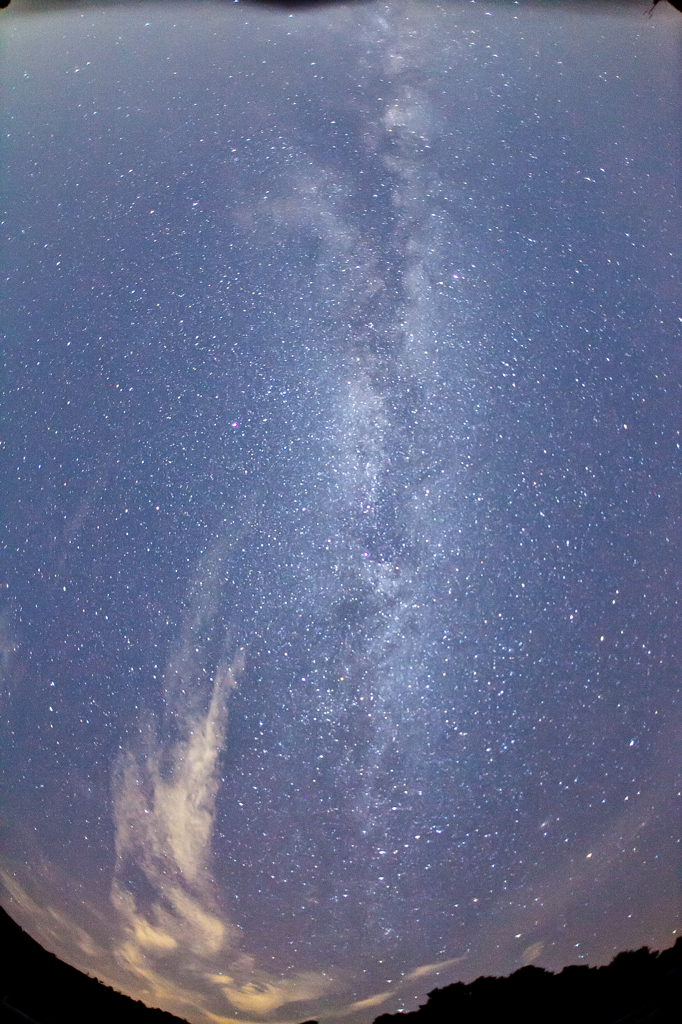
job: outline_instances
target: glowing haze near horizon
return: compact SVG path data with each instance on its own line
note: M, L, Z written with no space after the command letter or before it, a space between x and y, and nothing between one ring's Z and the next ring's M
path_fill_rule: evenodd
M379 1012L414 1008L434 986L522 967L607 962L620 948L672 945L680 921L674 802L678 709L675 671L676 445L679 376L678 197L679 18L659 5L653 17L519 6L404 4L284 12L218 5L155 5L26 17L2 13L6 194L4 602L2 608L6 796L3 906L51 951L124 991L195 1021L372 1020Z

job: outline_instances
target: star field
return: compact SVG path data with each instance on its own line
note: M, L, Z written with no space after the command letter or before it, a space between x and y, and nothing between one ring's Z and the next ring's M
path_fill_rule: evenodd
M658 9L653 19L528 6L466 9L406 3L283 13L209 5L137 7L6 19L7 152L4 547L7 570L2 618L8 841L2 865L3 906L50 950L125 992L202 1024L209 1021L372 1020L378 1013L413 1008L433 986L536 964L605 963L621 948L670 946L679 925L674 740L679 723L676 659L679 362L675 78L679 22Z

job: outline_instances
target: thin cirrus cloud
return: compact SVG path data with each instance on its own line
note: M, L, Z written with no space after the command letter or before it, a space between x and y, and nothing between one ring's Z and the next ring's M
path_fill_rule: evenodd
M346 1015L374 1007L380 1005L395 993L388 991L384 991L376 994L365 999L354 1002L344 1011Z
M408 973L403 980L406 981L411 981L433 974L437 974L450 967L465 960L466 955L460 957L454 958L439 962L421 966Z
M254 958L240 948L238 930L224 914L215 893L208 866L215 823L215 804L220 784L219 758L226 741L229 697L245 667L244 649L220 660L213 674L207 673L207 647L215 628L219 589L224 577L225 539L216 543L201 563L188 596L186 619L163 676L167 708L178 738L170 744L160 736L160 725L141 711L132 738L114 763L111 781L116 860L107 905L85 907L96 929L102 927L109 940L99 944L72 916L39 897L34 898L14 874L4 870L0 877L20 917L47 948L73 950L72 962L80 962L107 983L176 1013L229 1024L235 1019L219 1011L231 1005L238 1013L267 1018L285 1004L318 999L336 988L328 973L302 972L285 978L260 970ZM31 888L41 883L40 871L32 877Z
M239 654L232 664L216 673L210 705L205 717L187 723L188 738L179 741L166 759L168 778L164 778L161 752L150 725L146 727L146 751L139 757L129 750L121 756L113 777L117 865L112 886L112 902L128 924L132 947L127 946L123 956L133 955L135 945L143 949L172 949L185 941L197 955L212 955L235 941L235 930L221 919L206 874L206 858L210 849L217 786L216 765L227 722L226 696L235 685L240 663ZM141 914L124 878L132 866L138 869L159 897L147 914Z
M208 866L215 819L215 803L220 783L218 759L226 741L229 697L244 670L245 656L240 648L230 660L223 658L211 678L206 671L206 647L214 627L218 595L224 575L225 543L218 541L200 566L188 599L188 611L178 646L169 660L164 677L168 708L179 737L172 745L162 741L153 722L141 714L137 743L122 751L112 775L116 862L110 898L123 927L123 937L114 952L120 966L152 986L155 997L197 1005L196 977L202 975L210 984L209 1003L214 1004L216 991L240 1012L267 1016L284 1004L320 998L334 986L327 973L303 972L283 979L258 969L253 958L239 949L238 932L218 905ZM184 992L174 979L191 970L193 990ZM206 712L198 710L202 695L210 697ZM231 1019L213 1014L204 1004L203 1011L219 1022Z
M212 981L220 984L226 997L238 1010L255 1014L268 1015L285 1004L312 999L327 994L330 986L328 979L312 972L302 973L295 977L275 981L264 972L254 972L250 981L241 985L235 985L229 976L210 976Z
M345 1016L380 1005L396 994L401 985L431 975L437 975L448 968L467 959L465 955L460 957L420 966L405 975L394 990L381 992L361 1000L352 1003L342 1011L341 1015Z

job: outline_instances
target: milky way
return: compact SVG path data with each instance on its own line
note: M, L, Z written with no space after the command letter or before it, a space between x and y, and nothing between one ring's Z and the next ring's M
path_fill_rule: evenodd
M620 948L670 945L680 921L673 808L678 710L674 672L675 420L678 403L675 156L675 25L672 14L646 18L494 7L489 11L405 3L286 13L205 5L7 20L9 311L6 327L7 466L4 537L9 573L1 620L10 838L2 865L6 909L49 949L122 990L195 1021L370 1020L380 1012L414 1007L434 985L535 964L606 963Z

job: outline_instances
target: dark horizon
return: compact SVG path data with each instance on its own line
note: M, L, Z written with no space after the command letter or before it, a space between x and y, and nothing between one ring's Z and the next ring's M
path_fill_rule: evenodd
M409 1018L409 1024L450 1020L455 1013L460 1024L474 1024L517 1014L523 1006L527 1024L535 1024L534 1012L526 1008L542 1004L536 1015L540 1023L551 1009L556 1024L615 1024L619 1021L636 1024L644 1018L651 1024L672 1024L678 1000L680 976L682 972L682 936L666 951L650 952L647 948L619 953L608 966L570 965L557 975L530 966L519 969L508 978L480 977L465 987L462 983L430 991L417 1011L376 1016L372 1024L395 1024ZM177 1024L184 1019L144 1005L79 972L45 951L0 908L0 946L9 951L0 968L0 1005L4 1021L28 1020L33 1024L57 1024L97 1019L98 1024L116 1024L124 1015L127 1024ZM43 981L42 991L36 994L33 976L38 973ZM311 1019L302 1024L319 1024Z

